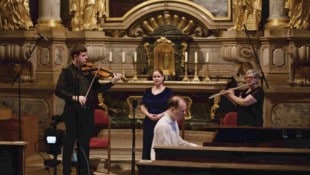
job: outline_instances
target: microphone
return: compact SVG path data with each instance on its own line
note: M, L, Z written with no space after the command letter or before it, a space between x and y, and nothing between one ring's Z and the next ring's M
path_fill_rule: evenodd
M43 40L48 41L48 39L43 35L39 33L37 33L39 37L45 39Z

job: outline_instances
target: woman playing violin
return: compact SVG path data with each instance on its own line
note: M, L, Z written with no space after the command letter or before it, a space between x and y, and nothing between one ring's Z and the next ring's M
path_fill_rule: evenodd
M230 101L236 105L237 105L237 110L238 114L237 123L239 125L263 126L263 115L262 117L264 98L264 93L263 89L259 86L260 75L257 71L253 70L248 70L245 74L245 80L248 85L248 87L240 96L236 96L234 92L234 88L231 88L227 90L223 93L225 97L227 97Z
M89 170L87 161L89 160L89 141L93 133L94 127L94 121L93 117L94 111L98 104L97 97L97 92L103 92L103 93L109 89L122 78L122 74L115 73L111 83L101 84L97 81L98 77L92 74L84 74L82 70L82 66L85 65L88 60L88 55L86 46L74 45L71 50L72 64L62 70L57 83L55 91L55 95L65 101L64 111L62 115L66 130L66 134L63 149L63 175L71 175L71 159L75 142L77 142L78 151L77 152L79 167L79 174L88 174Z

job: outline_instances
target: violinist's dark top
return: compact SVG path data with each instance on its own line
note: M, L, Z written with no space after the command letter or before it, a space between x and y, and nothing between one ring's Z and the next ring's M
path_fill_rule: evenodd
M84 74L82 70L77 67L73 64L72 64L68 66L69 67L63 69L60 75L55 91L55 95L65 100L65 109L63 110L67 110L71 107L72 107L79 102L72 101L72 96L85 96L89 88L94 75L92 74ZM100 92L104 92L111 88L113 85L112 83L100 84L98 81L97 77L96 77L89 91L89 93L87 97L87 101L85 107L93 108L93 109L97 107L98 102L97 97L97 93Z

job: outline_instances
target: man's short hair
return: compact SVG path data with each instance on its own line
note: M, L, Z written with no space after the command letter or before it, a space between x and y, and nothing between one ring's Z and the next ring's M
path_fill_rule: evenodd
M71 49L70 55L73 60L74 56L74 55L78 55L82 52L87 52L87 48L85 46L81 45L74 45Z
M187 102L180 96L176 95L172 97L168 100L168 109L173 108L178 108L179 106L180 101L182 101Z

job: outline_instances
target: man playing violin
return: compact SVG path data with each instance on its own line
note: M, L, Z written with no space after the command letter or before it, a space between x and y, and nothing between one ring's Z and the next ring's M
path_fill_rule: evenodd
M262 114L263 110L264 95L264 91L263 90L259 85L260 74L257 71L253 70L248 70L245 74L245 80L248 86L248 87L240 96L236 96L234 92L235 88L231 88L227 90L223 90L226 91L221 93L226 97L233 103L238 106L237 107L238 116L237 120L237 124L240 125L263 126L263 118Z
M80 45L76 45L72 47L70 55L72 58L72 64L62 70L57 83L55 91L55 95L64 100L65 102L64 110L62 116L63 120L65 124L66 132L63 149L63 175L71 175L71 159L75 142L77 142L78 170L80 175L89 175L89 169L88 162L89 158L89 142L94 130L94 116L93 118L94 111L98 104L97 95L98 91L103 93L109 89L122 78L122 74L115 73L112 79L112 82L104 84L99 84L97 75L89 74L84 74L82 70L82 66L85 65L88 60L87 47Z

